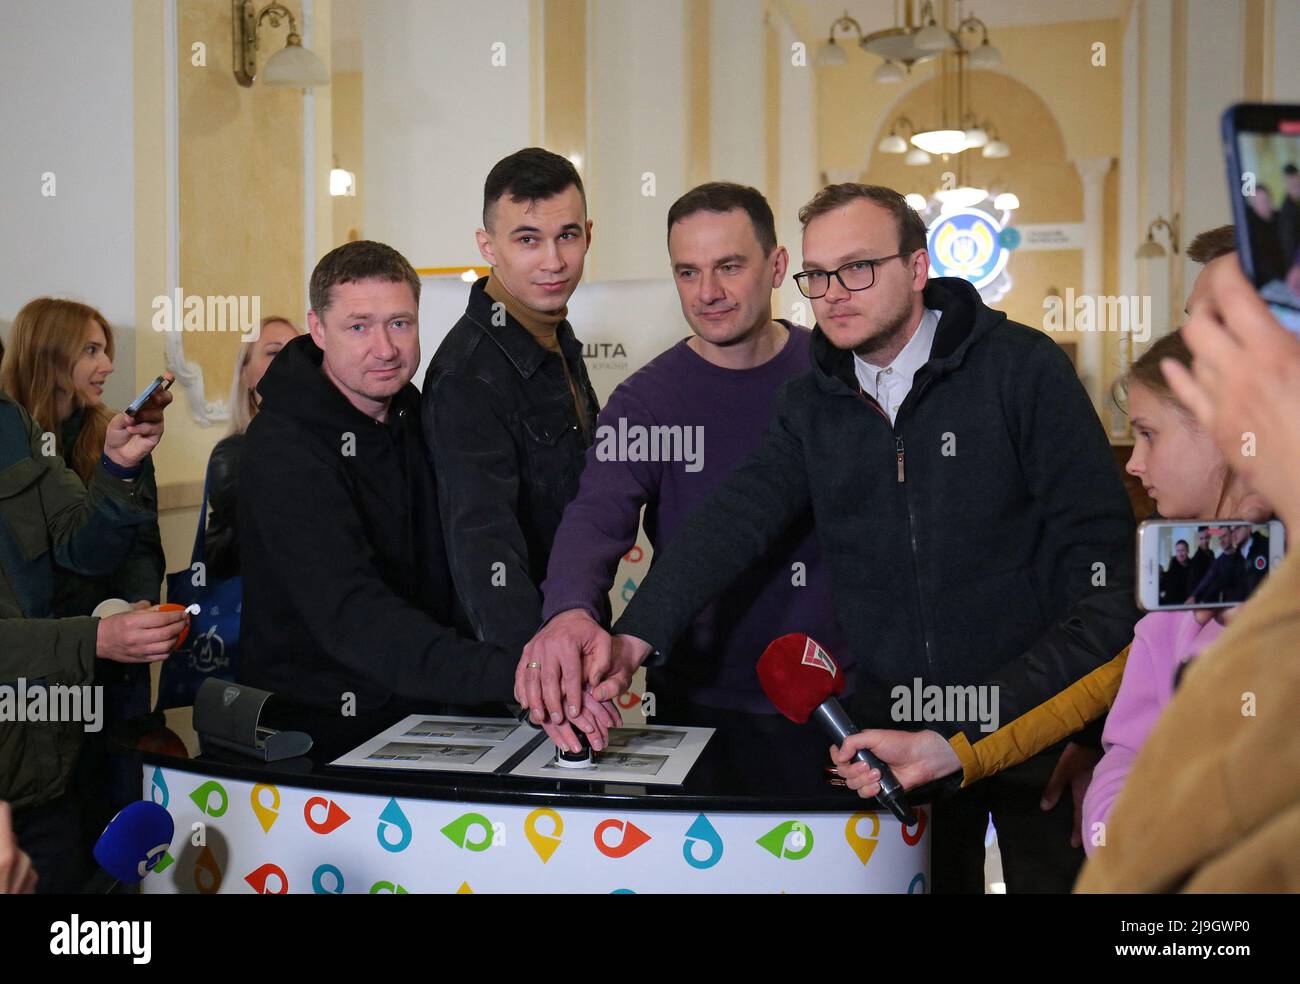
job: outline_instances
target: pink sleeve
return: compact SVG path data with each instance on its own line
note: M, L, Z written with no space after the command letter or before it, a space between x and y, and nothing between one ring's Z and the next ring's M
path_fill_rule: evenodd
M1102 738L1103 756L1096 767L1084 801L1082 813L1082 836L1085 850L1090 856L1094 851L1105 821L1124 783L1133 761L1152 729L1167 700L1168 686L1161 686L1159 673L1174 673L1172 613L1153 613L1139 621L1116 698L1109 712Z

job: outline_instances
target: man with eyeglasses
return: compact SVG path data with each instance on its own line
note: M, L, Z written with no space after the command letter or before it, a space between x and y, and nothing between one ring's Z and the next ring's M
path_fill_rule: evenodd
M982 892L985 836L991 812L997 828L1008 891L1069 891L1084 855L1069 843L1074 814L1062 797L1051 810L1040 810L1041 794L1062 745L974 785L973 743L1007 733L1008 755L1016 737L1010 723L1050 704L1065 687L1110 662L1130 640L1137 613L1132 601L1133 517L1104 432L1067 356L1049 337L987 307L968 281L929 277L925 226L895 190L842 183L825 189L803 208L803 270L794 277L816 313L811 372L786 384L764 444L686 521L639 588L605 645L588 645L582 668L597 701L625 690L630 674L656 650L666 654L695 613L751 565L798 515L811 505L832 581L838 620L857 662L856 693L847 706L858 726L915 729L933 761L898 770L905 788L930 775L948 777L932 812L931 887L933 891ZM877 776L844 768L862 796L875 795ZM936 702L913 697L933 686L954 699ZM554 659L539 669L547 683L562 674ZM973 711L980 698L996 712L990 722Z

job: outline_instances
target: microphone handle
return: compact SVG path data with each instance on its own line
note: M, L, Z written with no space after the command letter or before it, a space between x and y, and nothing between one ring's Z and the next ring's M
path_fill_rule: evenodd
M880 791L875 799L886 808L901 822L908 826L914 826L917 821L915 812L906 801L903 789L887 765L866 748L855 753L854 759L869 765L880 773ZM837 744L841 745L848 736L858 731L836 697L832 696L818 706L812 714L823 730L833 736Z

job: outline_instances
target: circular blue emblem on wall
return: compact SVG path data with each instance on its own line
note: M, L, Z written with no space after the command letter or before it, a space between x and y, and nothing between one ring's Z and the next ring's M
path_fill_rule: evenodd
M964 209L939 217L929 230L928 243L932 275L958 277L968 280L977 290L987 286L997 278L1008 262L1009 252L1000 237L1002 229L999 223L985 211L974 209Z

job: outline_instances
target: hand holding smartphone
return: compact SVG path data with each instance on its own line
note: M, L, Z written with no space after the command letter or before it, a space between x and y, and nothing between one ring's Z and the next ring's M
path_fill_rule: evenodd
M1152 520L1141 523L1138 533L1137 603L1144 611L1159 611L1230 608L1245 602L1272 568L1281 562L1285 547L1285 528L1279 520L1258 524L1237 520Z
M1237 104L1226 109L1221 124L1240 265L1280 322L1291 331L1300 333L1300 106L1275 104Z

